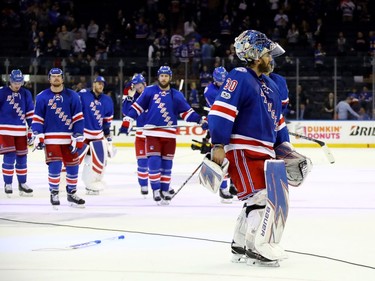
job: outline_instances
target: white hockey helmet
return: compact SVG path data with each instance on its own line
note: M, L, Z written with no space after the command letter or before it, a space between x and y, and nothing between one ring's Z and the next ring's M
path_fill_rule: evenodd
M272 41L268 39L266 35L258 31L254 30L247 30L242 32L239 36L235 38L234 46L237 55L240 60L247 62L260 59L264 54L269 53L274 57L282 55L285 51L279 44Z

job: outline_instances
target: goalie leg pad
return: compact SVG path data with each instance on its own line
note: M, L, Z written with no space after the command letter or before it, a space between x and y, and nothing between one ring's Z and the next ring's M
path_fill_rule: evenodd
M220 187L221 184L224 178L227 173L229 165L229 163L225 158L223 165L221 166L210 160L210 154L206 154L202 164L202 167L199 174L199 181L201 185L202 185L214 193L216 193Z
M103 139L98 141L94 141L90 142L90 155L86 155L82 174L82 178L87 190L95 191L104 190L104 185L102 181L103 175L106 167L108 152L106 143Z
M310 172L312 168L312 163L311 159L295 151L295 150L291 144L287 142L284 142L275 148L276 158L282 160L284 160L288 179L288 183L293 186L297 186L301 185L307 176Z
M282 160L267 160L265 163L265 170L267 202L258 228L255 234L254 246L255 252L272 261L288 258L286 254L279 244L284 230L288 214L289 204L289 196L286 172L285 170L285 166Z

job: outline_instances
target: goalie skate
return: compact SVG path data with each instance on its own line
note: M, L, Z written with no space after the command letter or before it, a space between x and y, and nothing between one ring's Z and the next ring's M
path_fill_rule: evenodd
M266 258L261 255L249 250L246 250L246 261L247 265L251 266L262 267L278 267L280 266L278 260L270 260Z
M236 247L232 245L232 257L231 262L234 263L245 263L247 262L247 258L245 254L245 249L241 247ZM233 245L233 242L232 243Z
M19 195L23 197L32 197L33 195L33 189L32 189L25 183L19 183Z
M99 195L100 193L100 191L98 190L91 189L87 187L85 187L86 193L86 195Z
M229 204L232 203L233 195L230 194L227 188L220 188L220 189L219 193L221 198L221 203Z

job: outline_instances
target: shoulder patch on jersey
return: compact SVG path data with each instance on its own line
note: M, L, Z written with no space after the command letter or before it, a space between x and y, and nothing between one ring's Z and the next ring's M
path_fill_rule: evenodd
M236 67L235 70L238 71L243 72L247 72L247 69L243 67Z
M222 91L220 96L225 99L230 99L231 98L231 94L227 92L223 91Z
M87 92L87 89L83 89L79 91L82 93Z

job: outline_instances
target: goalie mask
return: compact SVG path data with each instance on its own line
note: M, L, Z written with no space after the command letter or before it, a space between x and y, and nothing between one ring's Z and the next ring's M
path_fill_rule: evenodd
M240 60L247 62L260 59L264 54L269 53L272 57L276 57L281 55L286 52L279 44L272 41L268 39L266 35L258 31L254 30L247 30L242 32L239 36L235 38L234 46L237 55Z
M201 185L202 185L212 192L215 193L217 192L224 178L227 173L229 165L229 162L226 158L221 166L210 160L210 153L208 153L205 157L202 164L202 167L199 174L199 181Z

